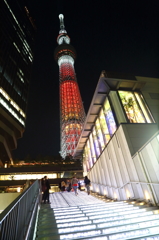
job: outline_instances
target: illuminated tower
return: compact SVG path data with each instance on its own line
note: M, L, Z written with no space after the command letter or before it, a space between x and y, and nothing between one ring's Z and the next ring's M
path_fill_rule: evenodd
M59 34L57 38L57 42L59 46L55 49L55 58L58 63L59 67L60 94L60 113L61 135L61 156L64 158L69 155L73 155L75 147L76 147L82 130L85 118L85 113L80 93L78 85L74 68L74 60L76 55L74 47L70 45L70 39L65 29L64 22L64 17L61 13L59 16L60 22L60 29Z

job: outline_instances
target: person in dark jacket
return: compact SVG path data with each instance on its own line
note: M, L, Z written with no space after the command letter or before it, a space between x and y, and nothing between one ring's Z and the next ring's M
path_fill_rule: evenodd
M66 187L66 184L63 180L61 183L61 191L64 192Z
M71 190L71 184L70 180L67 180L67 191L70 192Z
M41 186L42 198L42 202L44 202L44 193L46 189L44 177L43 179L42 177L41 182Z
M49 199L49 194L50 184L47 176L44 176L45 185L44 198L44 202L45 204L47 200L47 203L51 203Z
M89 180L87 176L85 176L84 180L85 186L87 190L88 196L90 193L90 185L91 181Z

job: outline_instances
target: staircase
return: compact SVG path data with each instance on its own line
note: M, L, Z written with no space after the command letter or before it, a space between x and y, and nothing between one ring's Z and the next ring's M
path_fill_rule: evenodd
M63 193L56 193L50 194L50 198L51 204L42 204L39 214L37 225L36 240L70 240L74 239L89 240L124 240L128 239L143 240L159 240L159 210L154 207L139 206L126 202L110 202L106 203L91 195L88 195L84 192L79 192L78 197L72 192L65 192Z

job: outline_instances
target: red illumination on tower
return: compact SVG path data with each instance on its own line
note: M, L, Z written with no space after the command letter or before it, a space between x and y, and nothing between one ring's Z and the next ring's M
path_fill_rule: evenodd
M63 21L64 17L61 13L59 16L60 22L60 29L59 34L57 40L58 46L55 50L55 58L58 63L59 67L60 93L60 107L61 141L61 156L64 158L69 155L73 155L75 149L82 131L85 119L85 113L80 93L78 85L74 68L74 61L76 53L74 47L70 45L70 39L65 29Z

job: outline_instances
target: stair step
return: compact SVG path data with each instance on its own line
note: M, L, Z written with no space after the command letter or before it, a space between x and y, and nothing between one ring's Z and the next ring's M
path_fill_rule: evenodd
M124 202L110 202L106 203L90 195L88 196L84 191L77 196L72 193L58 193L52 194L50 205L46 204L42 204L39 215L37 226L37 233L36 240L71 240L75 239L86 240L126 240L130 239L151 240L151 235L153 240L157 240L154 238L159 236L159 214L154 214L155 207L150 208L143 206L137 206Z

